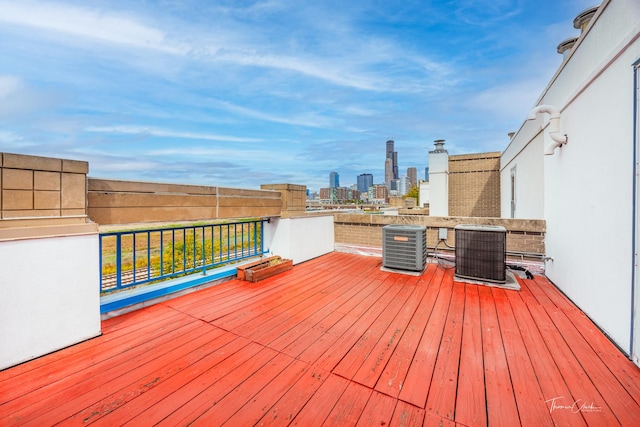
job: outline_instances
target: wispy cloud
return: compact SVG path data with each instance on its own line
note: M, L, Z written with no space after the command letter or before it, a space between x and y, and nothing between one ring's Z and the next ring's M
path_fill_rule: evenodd
M151 136L169 138L203 140L233 142L259 142L263 140L256 138L251 138L205 133L199 133L178 131L158 128L143 126L117 125L115 126L91 126L84 129L88 132L92 132L118 134L125 134L145 136Z
M144 24L137 19L121 13L111 11L52 2L12 1L1 1L0 6L0 22L30 27L39 30L45 30L92 39L108 43L158 50L170 53L185 53L182 49L175 45L168 44L164 34L161 30Z

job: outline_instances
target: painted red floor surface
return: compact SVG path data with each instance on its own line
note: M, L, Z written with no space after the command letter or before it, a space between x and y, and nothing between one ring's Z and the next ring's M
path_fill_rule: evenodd
M640 425L640 372L592 323L543 277L521 281L521 292L454 282L453 271L432 265L419 277L380 271L381 259L335 252L296 266L281 275L256 283L234 280L103 322L103 336L0 372L0 425L187 425L375 425L461 425L465 426Z

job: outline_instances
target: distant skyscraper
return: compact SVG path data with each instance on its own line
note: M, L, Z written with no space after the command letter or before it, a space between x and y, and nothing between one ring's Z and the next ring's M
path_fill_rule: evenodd
M385 185L390 186L393 179L393 163L392 158L387 158L385 161Z
M417 169L414 167L409 167L407 170L407 176L409 180L411 186L413 186L417 184Z
M429 167L426 167L425 170L425 178L424 180L428 182L429 180Z
M339 186L339 174L336 172L331 171L329 179L330 183L330 188L338 188Z
M390 179L387 179L387 166L385 162L385 181L387 185L390 185L391 180L398 179L398 153L394 149L394 141L389 139L386 143L386 159L391 159L392 164L391 165L391 173L392 175Z
M398 195L402 196L407 194L409 192L410 186L410 181L408 177L406 176L402 176L398 181L398 186L397 191L398 189Z
M369 188L373 185L373 175L371 174L362 174L357 177L357 189L362 193L363 193L367 192Z

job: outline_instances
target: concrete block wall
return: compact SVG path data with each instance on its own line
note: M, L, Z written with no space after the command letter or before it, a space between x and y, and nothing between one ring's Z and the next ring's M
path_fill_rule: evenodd
M507 228L507 251L524 252L538 254L544 254L545 220L524 220L493 218L469 217L434 217L423 215L371 215L336 213L334 217L334 226L335 240L336 244L378 247L382 247L382 227L390 224L419 225L427 227L427 245L432 248L438 241L439 228L444 228L448 229L447 238L448 244L455 245L455 226L461 224L484 225L499 225Z
M55 217L82 216L86 215L86 176L88 172L88 163L81 161L40 157L6 153L0 153L0 219L12 219L42 217Z
M284 218L295 216L305 213L306 209L306 186L302 185L288 184L263 184L260 189L277 191L281 193L282 203L281 216Z
M501 212L500 193L500 152L485 153L449 156L449 216L484 217L500 217Z
M107 180L88 178L88 215L92 220L101 225L164 222L178 222L233 218L277 216L281 214L282 198L280 191L240 189L206 186L152 183L128 181Z

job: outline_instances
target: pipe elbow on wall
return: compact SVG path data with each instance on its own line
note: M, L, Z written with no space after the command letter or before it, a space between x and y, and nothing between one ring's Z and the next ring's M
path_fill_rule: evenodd
M556 148L568 143L568 138L566 134L561 134L559 129L560 115L560 111L554 106L544 104L536 107L530 111L527 120L534 120L538 114L546 113L550 115L548 130L549 135L553 142L546 147L544 151L544 155L553 155Z

